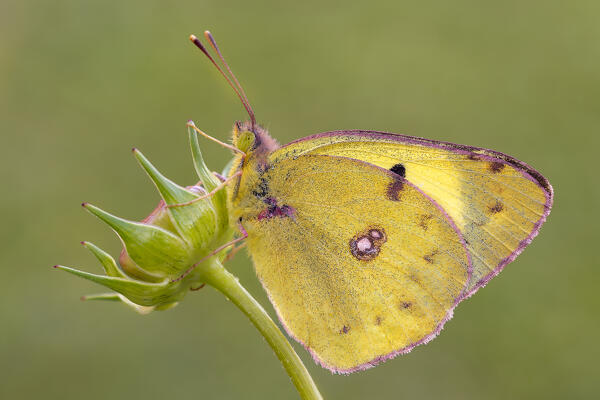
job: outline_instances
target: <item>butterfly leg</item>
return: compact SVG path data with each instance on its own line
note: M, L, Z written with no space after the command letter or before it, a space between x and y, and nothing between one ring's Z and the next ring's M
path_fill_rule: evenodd
M206 194L187 202L167 205L168 208L188 206L206 198L213 196L215 193L223 188L230 182L242 174L242 171L240 170L228 178L223 181L216 187L210 192Z
M226 262L232 259L237 253L240 250L246 246L246 244L245 242L233 248L227 255L224 259L223 262Z
M191 121L191 120L187 122L187 126L192 128L193 129L199 134L212 141L218 143L218 144L235 152L237 152L245 156L247 154L246 153L236 147L223 142L207 134L201 130L196 127L193 121Z
M202 283L201 285L195 288L190 287L190 291L197 291L203 288L206 284L207 283Z
M243 235L223 245L214 250L189 268L181 275L178 278L171 280L171 284L177 282L181 280L195 269L198 265L206 260L211 257L215 255L224 249L237 243L247 238L248 235L244 228L239 224L239 228L242 234Z

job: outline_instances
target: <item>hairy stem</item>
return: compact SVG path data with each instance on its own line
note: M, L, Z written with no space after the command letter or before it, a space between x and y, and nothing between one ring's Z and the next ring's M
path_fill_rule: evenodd
M323 399L315 384L296 352L277 326L262 307L246 290L239 282L237 278L226 270L221 263L213 258L212 264L205 269L204 276L205 281L225 295L231 301L246 315L267 341L283 365L300 395L302 399L310 400Z

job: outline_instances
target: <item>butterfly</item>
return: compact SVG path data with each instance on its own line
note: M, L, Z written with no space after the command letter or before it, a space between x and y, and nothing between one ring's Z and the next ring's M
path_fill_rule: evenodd
M384 132L353 130L327 132L306 137L281 146L257 122L244 91L222 55L212 35L207 31L205 36L225 67L221 68L198 39L192 35L191 40L205 54L232 86L250 116L250 121L234 123L232 145L220 142L191 125L200 133L234 151L234 157L227 177L216 190L226 189L230 223L239 227L240 235L231 244L245 240L257 274L286 332L305 347L319 364L333 372L348 373L368 368L433 339L452 316L455 307L482 287L520 254L538 233L552 206L553 190L548 180L530 166L510 156L492 150Z

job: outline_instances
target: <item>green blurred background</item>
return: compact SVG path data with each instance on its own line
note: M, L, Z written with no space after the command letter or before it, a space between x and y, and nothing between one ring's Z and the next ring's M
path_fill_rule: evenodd
M140 316L118 303L80 303L79 295L99 292L102 288L50 268L57 263L99 271L99 264L77 242L87 239L116 254L121 245L110 231L78 206L84 200L132 220L146 216L159 198L128 150L137 145L165 174L183 185L195 182L184 122L191 118L207 132L225 140L235 119L246 118L242 108L222 78L187 40L189 34L211 29L247 92L259 119L282 142L326 130L356 128L386 130L496 149L528 162L549 178L556 191L555 208L535 242L495 280L460 307L437 340L369 371L338 377L315 365L303 349L296 347L327 399L422 399L591 398L598 393L599 266L597 225L600 192L597 180L600 115L600 3L596 1L367 1L125 1L7 1L0 2L0 130L2 136L0 266L0 398L7 399L213 399L296 398L296 393L275 356L242 314L212 288L193 293L173 310ZM246 255L242 254L229 267L273 314ZM219 171L230 157L224 149L204 140L209 166Z

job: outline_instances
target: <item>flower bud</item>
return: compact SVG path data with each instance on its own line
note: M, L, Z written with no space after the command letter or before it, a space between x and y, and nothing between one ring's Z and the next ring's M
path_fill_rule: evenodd
M156 187L162 199L154 211L141 222L130 221L113 215L88 203L83 204L84 208L107 224L116 232L124 246L117 263L114 258L90 242L81 242L101 262L106 275L99 275L64 266L55 267L100 284L116 292L82 297L87 300L114 300L123 302L141 313L173 307L192 288L200 287L203 283L202 269L216 258L220 260L226 255L224 251L210 257L211 251L232 239L233 231L229 226L225 190L219 190L209 197L194 201L217 187L221 181L205 166L199 146L197 133L189 127L190 141L195 168L201 183L192 187L182 187L163 176L138 149L133 149L134 155ZM187 205L174 206L183 203Z

